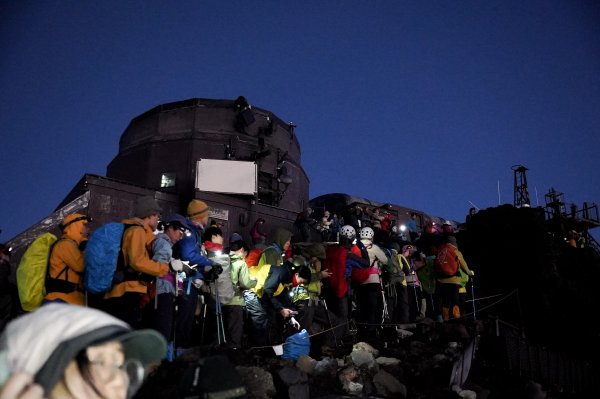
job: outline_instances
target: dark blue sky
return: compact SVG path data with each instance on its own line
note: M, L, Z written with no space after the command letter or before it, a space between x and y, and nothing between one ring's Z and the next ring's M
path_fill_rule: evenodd
M525 164L532 205L545 205L544 196L552 186L565 194L567 203L600 202L600 7L597 1L322 1L38 1L4 0L0 5L0 112L1 146L0 241L6 241L49 214L85 173L105 175L107 165L117 153L119 138L131 119L159 104L192 98L233 99L243 94L251 104L271 111L285 121L294 121L302 150L303 165L311 181L310 197L339 191L420 209L430 214L463 221L471 202L483 209L498 204L498 185L502 204L513 202L513 164Z

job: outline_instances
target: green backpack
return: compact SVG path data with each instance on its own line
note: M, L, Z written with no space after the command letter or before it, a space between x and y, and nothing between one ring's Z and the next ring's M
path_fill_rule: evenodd
M39 236L29 245L21 259L16 272L18 292L22 308L26 311L32 311L38 308L41 304L46 294L45 280L48 266L50 253L58 238L53 234L48 232Z
M433 294L435 292L436 284L436 278L434 268L434 262L435 256L427 256L425 265L416 271L418 277L423 291L429 294Z

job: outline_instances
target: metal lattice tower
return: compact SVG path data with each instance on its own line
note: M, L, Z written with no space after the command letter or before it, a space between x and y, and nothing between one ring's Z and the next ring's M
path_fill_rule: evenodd
M514 172L514 207L530 207L530 200L528 190L526 175L527 168L521 165L516 165L511 168Z

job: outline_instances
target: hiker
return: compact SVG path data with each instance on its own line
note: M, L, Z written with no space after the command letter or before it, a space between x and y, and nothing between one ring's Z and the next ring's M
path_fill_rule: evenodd
M153 232L157 229L161 208L153 196L144 196L137 199L133 218L121 221L127 225L132 225L123 234L121 250L124 260L124 268L123 279L114 283L109 291L105 294L102 306L110 314L128 323L132 328L137 329L141 325L142 317L142 303L147 292L148 283L155 277L163 276L169 272L169 264L152 260L148 250L155 238Z
M220 227L212 226L205 230L202 236L204 248L209 258L213 257L213 256L222 254L224 249L223 240L223 233Z
M441 313L443 321L448 321L451 317L458 320L461 316L460 307L459 290L461 285L466 284L461 281L460 273L457 269L452 276L442 275L436 270L436 296L438 300L438 309L441 309ZM459 268L468 276L474 276L474 272L470 270L462 254L458 249L456 239L453 235L446 238L446 244L451 246L454 251ZM441 257L439 251L435 258Z
M212 266L213 262L208 258L202 244L202 236L209 219L209 206L204 202L194 198L187 206L187 212L186 227L191 231L190 236L186 235L178 242L173 247L173 257L189 263L190 266L194 268L195 273L187 276L183 283L183 290L181 296L178 297L178 305L175 326L176 331L175 341L179 349L183 349L191 346L192 331L194 326L196 308L198 301L198 289L204 285L204 270L206 266Z
M404 276L407 284L409 313L409 318L411 322L419 321L425 318L427 307L426 299L422 291L421 283L417 274L417 268L422 267L425 263L425 255L418 252L414 246L410 245L406 245L402 248L403 264L405 259L410 271Z
M43 302L60 301L82 306L85 305L85 296L83 288L82 280L85 268L84 256L81 248L84 247L89 235L88 223L91 220L86 216L78 213L74 213L65 217L60 225L62 236L52 247L50 256L46 282L46 295Z
M316 225L317 221L312 217L313 211L309 206L297 215L296 221L294 223L300 234L301 238L301 242L311 242L311 230L312 226Z
M179 260L172 257L172 247L190 232L186 225L185 217L178 214L171 214L159 223L159 228L162 232L156 235L156 239L152 243L153 260L160 262L169 264L170 272L156 279L156 288L154 305L151 314L152 326L163 335L168 342L172 342L173 338L173 320L176 303L175 302L182 289L182 279L180 274L184 269L184 264ZM184 273L190 273L190 269L187 266Z
M290 293L294 307L298 312L296 319L300 324L302 328L306 329L311 335L319 333L323 330L330 330L323 334L315 335L313 353L317 355L331 355L334 347L337 341L332 328L338 326L338 321L336 315L329 311L325 302L320 296L321 293L322 279L327 278L332 274L325 270L317 272L314 268L303 255L297 255L293 257L293 264L298 268L304 266L309 266L311 273L310 283L305 283L294 285L290 288Z
M264 249L259 259L258 266L261 266L266 264L274 266L279 266L283 264L285 255L291 245L292 232L283 228L276 228L273 233L272 237L271 244Z
M264 248L266 244L266 233L264 230L265 219L259 217L255 222L250 232L251 237L252 239L252 243L254 248L260 247Z
M406 223L406 227L408 230L409 238L411 243L415 243L416 241L419 237L419 233L416 221L417 214L415 212L411 212L408 219Z
M323 266L331 272L330 277L324 281L322 292L330 310L337 316L338 322L343 326L336 332L337 336L343 337L349 335L349 328L348 323L351 306L351 281L350 279L353 268L366 269L370 266L367 253L363 259L360 249L354 243L356 239L356 232L353 226L349 225L345 225L340 229L339 244L328 245L326 249L326 257ZM368 277L368 271L365 277Z
M330 227L332 223L332 221L330 218L331 215L329 211L326 210L320 220L320 222L317 227L317 230L319 230L321 234L321 237L322 241L329 241Z
M369 257L370 266L368 278L364 281L356 286L357 312L356 320L358 324L358 338L369 343L374 343L376 329L376 325L383 323L382 309L383 311L383 297L382 282L380 276L382 266L388 263L388 258L380 247L373 243L374 231L371 227L363 227L360 231L360 240L367 250Z
M245 291L243 295L249 315L253 323L252 336L255 344L260 346L272 343L271 329L280 331L283 323L273 326L272 320L276 319L284 322L295 313L287 286L311 283L311 271L306 265L296 268L292 262L287 261L282 266L261 265L249 269L250 276L256 278L257 282L256 286L250 290Z
M395 250L391 252L397 262L391 262L387 266L387 270L392 271L395 267L397 272L388 274L389 278L387 282L388 296L392 304L391 308L391 319L394 323L405 324L410 322L410 309L408 289L408 281L413 271L408 259L412 248L412 245L404 245L399 254Z
M230 275L234 290L234 297L226 304L222 308L223 315L226 328L226 338L228 343L234 348L241 348L242 344L244 321L245 302L243 296L243 292L256 286L257 280L250 277L246 263L245 258L249 252L249 247L239 234L233 234L229 242L229 254L231 262Z
M150 365L158 364L166 352L166 342L159 333L149 329L133 331L126 323L96 309L62 303L49 303L32 312L19 317L10 322L0 338L0 399L15 398L122 398L131 397L143 383L144 377Z

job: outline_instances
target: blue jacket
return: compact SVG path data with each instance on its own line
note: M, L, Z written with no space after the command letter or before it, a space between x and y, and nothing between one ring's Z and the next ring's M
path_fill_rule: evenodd
M204 255L201 248L201 239L203 230L200 226L196 226L189 222L186 227L192 232L189 236L185 236L173 246L173 251L174 257L189 262L190 266L197 265L196 269L198 273L192 277L197 278L204 278L203 271L206 266L212 266L213 262Z

